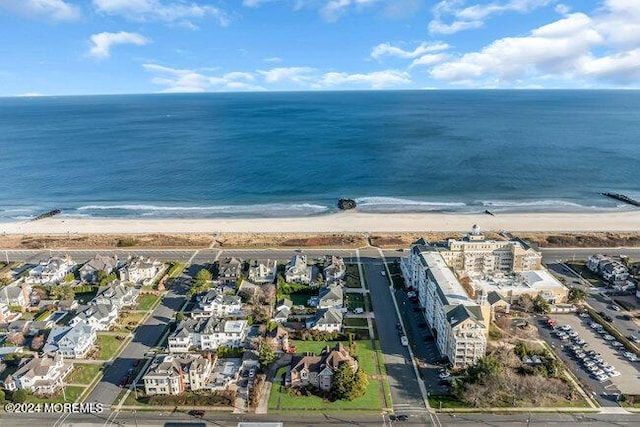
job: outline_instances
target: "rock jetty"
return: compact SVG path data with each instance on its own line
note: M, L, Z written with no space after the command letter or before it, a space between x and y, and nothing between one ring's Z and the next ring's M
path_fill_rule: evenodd
M339 209L344 210L354 209L356 206L356 201L352 199L348 199L343 198L339 199L338 204Z

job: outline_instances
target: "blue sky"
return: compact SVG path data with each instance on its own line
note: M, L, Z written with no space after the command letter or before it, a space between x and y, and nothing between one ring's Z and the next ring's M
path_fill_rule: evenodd
M97 94L266 90L444 89L479 88L639 88L640 84L640 0L182 0L0 0L0 96L28 95Z

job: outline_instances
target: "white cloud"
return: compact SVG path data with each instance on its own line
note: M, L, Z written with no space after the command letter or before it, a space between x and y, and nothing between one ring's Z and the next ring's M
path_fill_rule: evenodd
M350 74L342 72L331 72L324 74L318 83L313 85L313 87L322 88L326 88L339 86L341 87L354 85L374 89L381 89L409 85L412 81L408 73L395 70L385 70L367 73L360 73Z
M227 14L219 8L209 5L201 5L195 2L190 2L178 0L92 0L97 11L105 14L121 16L133 21L156 21L181 25L191 28L197 28L192 21L196 19L203 19L207 17L212 17L222 26L228 25L229 21Z
M264 4L276 1L280 1L278 0L243 0L242 4L246 7L253 8L259 7L263 5Z
M280 67L278 68L274 68L270 70L261 70L257 72L262 75L267 83L290 83L301 84L308 83L313 80L313 74L315 69L308 67Z
M282 61L282 58L273 56L275 57L268 57L263 59L264 62L273 63L278 63Z
M321 15L329 22L333 22L337 20L351 9L360 10L379 2L379 0L329 0L320 10Z
M640 87L640 3L633 0L605 0L602 7L592 16L578 12L569 14L558 20L534 29L527 36L502 38L494 41L478 51L466 53L456 58L450 59L431 68L430 75L435 79L477 87L490 84L496 87L517 87L541 81L564 81L573 86L577 81L587 85L593 85L599 82L627 87Z
M449 55L442 53L437 54L427 54L420 57L416 59L411 63L410 68L413 68L417 66L430 66L436 64L445 60L449 58Z
M373 48L370 56L375 59L379 59L384 56L391 56L406 59L410 59L418 57L426 53L440 51L448 49L449 45L445 43L431 43L423 42L412 51L408 51L398 47L393 46L389 43L381 43Z
M515 12L523 14L556 2L558 0L511 0L495 1L485 4L475 4L465 7L467 1L463 0L442 0L434 6L433 11L434 19L429 23L428 28L431 33L438 34L452 34L466 30L479 28L484 25L484 20L494 14L501 14L507 12ZM445 23L443 17L449 17L453 20L449 23Z
M0 7L4 8L15 13L34 18L48 19L54 21L72 21L80 18L81 14L79 8L62 0L0 0Z
M45 96L44 94L37 92L26 92L28 93L24 93L16 95L18 97L28 97L26 98L35 97L41 97Z
M137 33L123 32L114 33L104 32L103 33L95 34L90 37L92 45L89 52L91 56L101 59L110 57L110 51L113 46L122 44L145 45L149 43L149 39Z
M201 70L179 69L149 63L142 66L145 70L156 75L151 80L154 84L165 87L160 92L173 93L217 91L256 91L265 90L261 86L254 84L256 77L254 73L244 72L231 72L216 76L204 75Z

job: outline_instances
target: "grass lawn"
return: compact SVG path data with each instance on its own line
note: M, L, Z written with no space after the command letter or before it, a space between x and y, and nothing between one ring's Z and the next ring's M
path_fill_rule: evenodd
M371 311L372 306L369 293L364 295L359 293L346 293L345 295L346 307L351 310L353 310L356 308L361 308L365 311Z
M357 264L346 264L345 286L348 288L360 288L361 286L359 270Z
M122 312L117 322L116 326L116 330L126 332L130 331L136 328L140 322L146 315L148 313L132 312Z
M151 309L158 300L159 300L160 296L152 294L144 294L146 295L141 295L138 300L138 304L136 308L136 310L147 311Z
M95 377L100 371L103 365L101 364L86 364L76 363L72 372L65 379L65 383L89 384Z
M344 321L344 325L348 327L367 327L368 323L366 318L345 318Z
M386 264L391 274L391 278L394 286L396 288L404 288L405 286L404 278L403 277L400 269L399 264L393 263L388 263Z
M307 301L313 296L317 296L318 294L317 292L313 294L303 293L294 293L284 296L287 298L291 300L294 306L295 305L307 306Z
M99 350L97 358L101 360L110 360L114 358L117 352L122 344L125 340L122 334L123 339L119 341L118 336L110 335L104 335L98 334L96 343L99 348Z
M53 397L47 398L35 396L31 396L28 398L28 402L37 403L56 403L75 402L85 389L85 387L75 386L66 386L65 389L66 401L64 398L62 391Z
M579 274L593 286L600 287L605 286L605 284L601 278L596 274L589 270L586 265L586 262L582 261L570 261L565 263L569 267Z
M463 402L459 401L458 399L451 395L430 395L428 398L430 406L436 410L444 408L469 408L469 406Z

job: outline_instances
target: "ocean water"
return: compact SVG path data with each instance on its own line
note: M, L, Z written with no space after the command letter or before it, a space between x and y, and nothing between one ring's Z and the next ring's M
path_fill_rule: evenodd
M320 215L335 212L338 197L355 198L362 212L469 212L626 210L634 208L599 195L603 191L616 191L640 198L640 91L401 91L393 92L339 92L139 95L25 98L0 98L0 220L25 219L54 207L71 216L132 217L252 217Z

